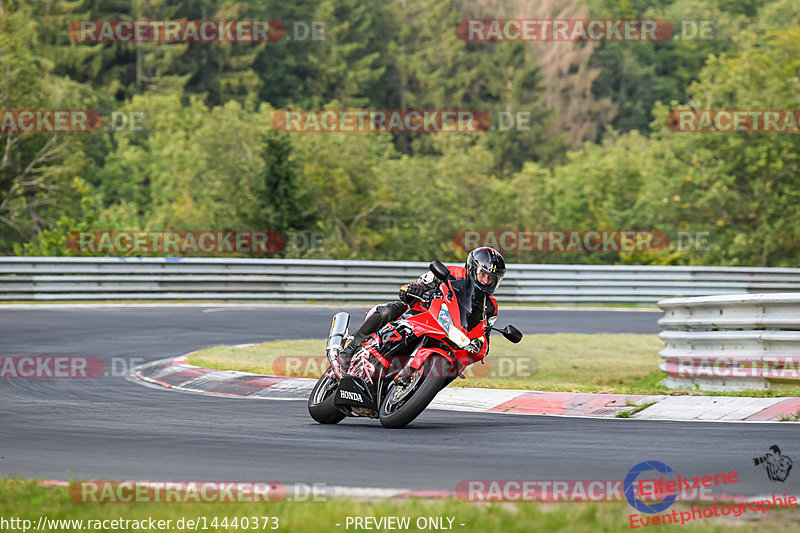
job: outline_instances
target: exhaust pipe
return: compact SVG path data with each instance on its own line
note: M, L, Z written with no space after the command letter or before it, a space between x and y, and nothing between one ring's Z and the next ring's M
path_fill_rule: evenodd
M350 319L350 315L345 312L339 312L333 318L325 352L337 379L341 379L342 377L338 356L342 349L345 341L348 336L348 332Z

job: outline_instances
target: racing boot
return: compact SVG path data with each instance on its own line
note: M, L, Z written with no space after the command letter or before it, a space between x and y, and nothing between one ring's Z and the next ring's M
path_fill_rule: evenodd
M381 324L374 325L370 319L379 313L373 313L355 333L349 344L340 352L339 356L342 367L344 371L348 370L353 356L362 343L380 328Z

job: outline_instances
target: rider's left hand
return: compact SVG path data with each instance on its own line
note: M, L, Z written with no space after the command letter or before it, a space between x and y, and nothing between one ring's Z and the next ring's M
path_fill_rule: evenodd
M472 340L470 344L464 349L470 353L475 354L479 353L482 348L484 344L484 340L482 336L480 338Z

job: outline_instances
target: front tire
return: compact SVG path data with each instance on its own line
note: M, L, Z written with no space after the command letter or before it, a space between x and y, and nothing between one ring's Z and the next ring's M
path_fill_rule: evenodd
M399 390L397 384L391 385L381 403L379 411L379 418L383 427L390 428L402 428L415 419L426 408L436 395L449 382L445 377L450 364L443 356L433 355L423 364L420 370L421 374L416 376L414 382L409 386L410 390L399 399L397 397Z
M347 417L334 404L336 386L337 384L332 370L329 367L318 380L311 393L308 400L308 409L309 413L314 420L321 424L335 424Z

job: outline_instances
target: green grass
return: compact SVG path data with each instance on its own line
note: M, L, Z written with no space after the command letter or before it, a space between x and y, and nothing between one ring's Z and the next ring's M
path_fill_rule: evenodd
M136 520L147 519L176 521L182 517L194 520L204 516L209 525L215 516L220 522L224 516L230 521L235 517L267 516L278 517L279 531L294 533L355 531L353 527L346 529L346 517L361 516L383 517L409 516L413 524L418 517L454 517L453 532L559 532L582 533L630 531L629 516L634 512L627 503L502 503L484 504L465 502L457 499L439 500L412 499L371 502L337 499L322 503L301 502L222 504L199 503L185 504L93 504L72 502L66 487L46 487L32 480L0 480L0 517L32 520L34 529L40 515L52 519L93 520ZM786 510L772 510L763 514L747 514L741 517L711 518L680 525L656 526L656 531L670 531L710 533L788 530L800 521L800 513L796 507ZM204 531L246 531L242 529L210 528ZM688 509L688 504L678 503L673 506L677 511ZM61 527L48 531L78 531ZM180 531L173 527L164 531ZM253 531L274 531L260 528ZM129 529L116 529L112 531L129 531ZM418 531L413 527L407 531Z
M664 346L656 335L628 334L527 334L520 344L513 345L498 335L493 336L487 367L477 363L467 371L467 379L454 381L451 386L466 387L631 394L752 396L757 397L800 396L800 385L788 383L773 383L771 389L720 393L668 389L659 383L665 376L657 367L662 360L658 353ZM188 359L190 363L201 367L297 377L317 378L327 365L323 354L325 340L282 340L249 347L218 346L198 351Z
M796 413L788 415L781 416L778 420L781 421L786 421L793 422L800 421L800 411L799 409Z
M616 416L618 418L630 418L637 413L657 403L653 401L643 403L640 405L630 401L626 401L626 406L631 407L631 409L626 409L619 412Z
M657 353L663 345L656 335L639 335L629 334L613 335L555 334L551 335L528 335L518 344L512 344L496 334L492 339L491 354L487 359L489 368L482 368L480 363L474 365L471 379L455 381L452 386L572 391L585 390L611 392L642 379L651 374L661 360ZM202 350L190 357L189 363L209 368L237 370L257 373L291 375L295 377L318 377L325 362L323 353L325 340L294 340L290 341L275 341L260 345L240 348L220 346ZM300 372L286 372L285 359L300 364Z

